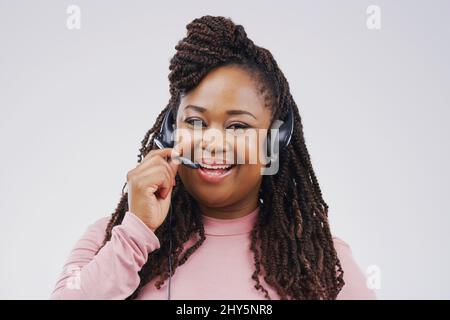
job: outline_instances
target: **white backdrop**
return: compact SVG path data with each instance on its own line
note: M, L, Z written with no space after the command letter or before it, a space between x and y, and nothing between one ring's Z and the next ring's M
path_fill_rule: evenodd
M351 245L355 257L363 270L375 265L381 272L379 297L385 299L450 298L450 224L448 199L450 174L449 129L450 107L449 26L450 2L446 1L240 1L166 1L153 4L148 1L55 1L0 1L0 214L0 298L48 299L68 252L90 223L113 212L117 204L127 171L135 167L142 138L168 100L168 65L176 44L185 35L187 22L206 14L226 16L243 25L254 42L271 50L286 76L303 118L306 140L325 199L329 205L332 231ZM77 5L81 10L81 29L69 30L66 25L68 5ZM381 29L367 28L367 7L376 4L381 10Z

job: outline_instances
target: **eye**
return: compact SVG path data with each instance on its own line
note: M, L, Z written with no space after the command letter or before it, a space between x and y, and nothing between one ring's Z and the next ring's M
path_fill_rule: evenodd
M235 124L231 124L228 128L233 130L240 129L245 129L250 127L251 126L241 123L233 123Z
M195 126L196 122L200 122L201 126L203 127L205 126L206 128L206 124L202 119L198 118L196 118L190 117L192 118L188 118L183 121L193 127Z

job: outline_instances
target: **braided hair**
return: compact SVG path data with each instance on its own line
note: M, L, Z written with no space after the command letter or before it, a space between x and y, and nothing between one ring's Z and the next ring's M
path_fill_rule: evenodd
M154 125L144 136L138 157L139 164L148 152L157 148L153 141L153 134L159 131L165 114L170 110L176 113L183 94L196 87L205 75L213 69L225 65L236 65L246 70L257 80L258 88L271 111L272 119L285 119L290 106L294 112L294 132L287 150L280 155L279 170L277 174L263 176L260 191L260 214L250 235L255 269L252 275L256 289L261 291L267 299L271 299L268 291L260 281L260 276L264 277L265 282L276 290L281 299L335 299L344 285L343 271L334 246L328 220L328 206L323 198L304 139L302 122L287 81L270 52L266 49L258 46L248 37L242 25L236 25L230 18L206 15L187 24L187 36L176 44L176 52L170 61L170 101L158 116ZM154 232L160 241L160 248L150 253L147 261L139 273L140 285L127 299L135 299L145 285L156 278L155 287L159 290L169 276L168 257L172 255L174 273L205 241L205 233L198 205L184 187L178 174L171 201L173 210L172 223L172 251L169 246L168 219ZM106 228L106 232L102 247L111 239L112 228L121 223L127 210L128 193L122 192L121 198ZM192 246L183 251L183 245L193 236L197 237Z

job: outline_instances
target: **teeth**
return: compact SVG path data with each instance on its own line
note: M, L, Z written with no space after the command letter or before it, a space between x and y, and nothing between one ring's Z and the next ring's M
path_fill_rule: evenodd
M213 169L211 170L218 169L228 169L232 166L230 165L213 165L201 164L200 163L201 167L208 169Z
M207 174L211 176L218 176L222 174L219 172L211 171L210 170Z

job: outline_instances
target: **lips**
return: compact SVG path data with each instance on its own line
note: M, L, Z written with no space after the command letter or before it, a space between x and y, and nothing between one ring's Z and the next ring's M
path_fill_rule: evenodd
M235 169L236 165L228 164L218 164L210 162L210 164L204 163L205 161L199 163L201 167L197 171L200 178L204 181L210 183L219 183L224 181Z

